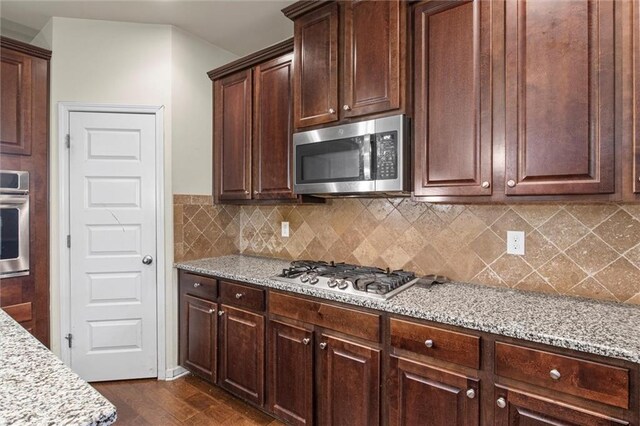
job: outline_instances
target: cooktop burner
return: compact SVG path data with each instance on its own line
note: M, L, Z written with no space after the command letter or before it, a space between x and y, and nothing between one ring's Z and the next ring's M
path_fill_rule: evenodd
M414 284L417 278L414 273L401 270L392 271L373 267L367 267L343 263L303 260L292 262L290 267L277 276L276 279L288 282L305 284L332 291L373 298L387 299Z

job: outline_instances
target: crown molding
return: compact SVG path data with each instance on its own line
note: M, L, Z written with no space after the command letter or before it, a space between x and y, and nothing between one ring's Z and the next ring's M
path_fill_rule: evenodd
M9 49L20 52L25 54L43 59L49 61L51 57L52 52L48 50L26 43L22 42L12 39L6 37L0 36L0 47Z

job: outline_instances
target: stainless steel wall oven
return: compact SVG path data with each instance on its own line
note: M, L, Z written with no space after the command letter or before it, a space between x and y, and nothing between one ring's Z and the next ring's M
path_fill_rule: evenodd
M29 226L29 173L24 171L14 171L0 170L0 278L14 277L29 274L29 266L30 262L29 255L30 247Z

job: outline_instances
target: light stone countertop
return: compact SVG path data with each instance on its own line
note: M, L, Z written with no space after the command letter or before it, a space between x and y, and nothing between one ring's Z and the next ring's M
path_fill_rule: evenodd
M189 271L263 286L407 316L525 340L640 363L640 307L581 298L551 295L462 283L439 284L427 289L412 287L386 301L374 300L324 291L304 284L291 284L271 279L291 262L279 259L239 255L231 255L178 263L175 267Z
M114 423L116 419L116 408L97 391L68 368L65 364L0 308L0 426L49 425L105 426Z

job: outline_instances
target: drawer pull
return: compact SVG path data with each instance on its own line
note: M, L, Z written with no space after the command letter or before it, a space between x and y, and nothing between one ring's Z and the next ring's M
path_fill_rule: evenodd
M310 342L310 338L304 338L303 337L302 342L304 345L308 345Z
M196 281L193 285L194 288L197 288L201 286L201 283L197 282Z
M505 398L501 397L497 399L496 403L499 408L505 408L507 404Z
M236 293L235 297L236 299L240 299L245 295L242 293Z
M476 394L474 389L468 389L466 392L467 397L470 399L471 399L475 398Z
M224 311L220 310L219 312L218 310L218 316L222 316L224 315Z
M435 345L434 344L433 340L429 339L425 341L425 345L427 348L431 348Z
M323 350L326 349L327 345L327 343L326 342L322 342L322 344L321 342L319 346L321 350L322 348Z
M554 369L552 369L549 374L550 374L550 377L554 380L558 380L561 378L561 374L558 370Z

